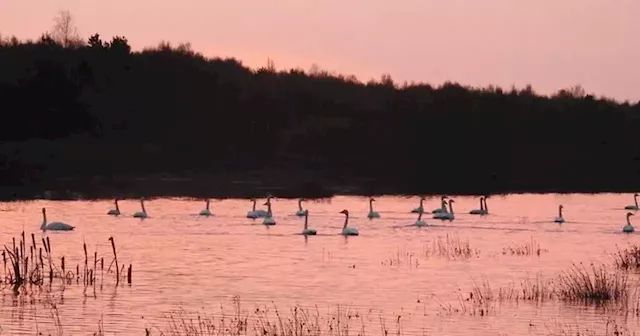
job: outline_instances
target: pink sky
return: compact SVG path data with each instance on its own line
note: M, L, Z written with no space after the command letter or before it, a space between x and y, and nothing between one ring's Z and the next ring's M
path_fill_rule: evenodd
M52 20L59 10L71 10L81 34L87 36L97 32L102 36L125 35L135 49L155 45L162 39L174 43L191 42L193 49L209 56L233 56L252 66L265 65L267 58L273 59L278 69L296 67L307 69L314 63L327 70L356 75L360 80L379 79L381 74L389 72L396 82L408 81L427 82L436 85L448 80L475 86L498 85L508 88L513 84L520 88L530 83L538 92L546 94L580 83L588 92L634 102L640 99L640 0L306 0L188 0L178 1L148 0L0 0L0 34L34 39L52 26Z

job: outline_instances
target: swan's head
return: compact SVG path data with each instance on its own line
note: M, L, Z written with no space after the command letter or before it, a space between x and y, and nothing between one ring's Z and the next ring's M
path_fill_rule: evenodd
M632 217L630 216L634 216L634 214L630 212L627 213L627 218Z
M640 196L640 194L639 193L635 193L634 196L635 197Z
M425 196L421 196L420 199L421 201L425 201L426 199L426 197Z
M372 197L370 197L369 201L371 202L375 202L375 199Z
M45 214L46 214L46 208L43 207L42 209L42 213Z
M481 201L485 199L484 195L483 197L482 195L480 198Z
M345 214L347 217L349 214L348 210L344 209L345 210L340 211L340 213Z
M559 209L563 209L563 205L559 205Z
M262 204L266 206L270 204L269 202L265 202L266 203Z
M450 202L448 203L453 203L456 201L452 199L448 201Z
M441 196L441 200L443 201L443 200L447 199L447 196Z

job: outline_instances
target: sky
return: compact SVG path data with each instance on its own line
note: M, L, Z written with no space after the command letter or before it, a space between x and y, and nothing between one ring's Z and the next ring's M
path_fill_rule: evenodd
M35 39L53 26L53 19L60 10L70 10L83 37L98 33L105 39L118 34L125 36L134 49L157 45L159 41L190 42L193 49L211 57L234 57L251 67L263 66L272 58L277 69L302 68L307 70L314 64L325 70L356 76L361 80L378 79L387 72L397 82L424 82L437 85L450 81L473 86L497 85L506 88L532 86L538 93L547 94L579 84L589 93L634 102L640 100L640 42L640 0L180 0L0 0L0 35Z

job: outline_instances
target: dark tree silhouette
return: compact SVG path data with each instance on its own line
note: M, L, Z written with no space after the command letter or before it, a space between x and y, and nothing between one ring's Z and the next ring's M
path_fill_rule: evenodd
M426 84L397 84L387 73L378 81L360 82L355 77L329 73L314 65L308 74L299 69L277 71L271 59L262 69L252 70L233 59L205 58L186 43L174 48L168 43L133 53L125 37L117 36L107 43L95 33L84 46L64 46L45 33L37 42L2 42L0 49L0 98L3 120L0 126L0 196L4 198L27 198L51 189L61 194L74 190L90 197L157 195L259 196L269 191L280 196L319 196L333 193L386 194L631 191L640 189L640 105L589 96L579 84L546 97L535 93L531 85L523 89L473 88L450 82L437 87Z

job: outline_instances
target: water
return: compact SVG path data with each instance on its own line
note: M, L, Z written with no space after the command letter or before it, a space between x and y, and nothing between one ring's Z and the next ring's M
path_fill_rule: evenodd
M374 206L383 218L367 220L368 199L359 197L336 197L328 201L303 203L310 213L309 226L318 230L318 235L305 238L300 235L304 219L294 216L298 201L279 199L272 200L277 226L267 227L244 217L252 204L245 200L211 201L212 217L204 218L196 215L204 206L204 202L161 199L144 202L150 218L143 220L131 218L140 205L138 201L120 201L121 217L106 216L113 202L73 202L39 201L16 203L0 203L0 241L7 244L23 230L40 236L41 207L46 207L49 221L61 221L77 226L73 232L48 232L55 257L66 256L68 266L84 262L82 244L85 240L90 254L112 255L108 237L115 237L120 264L133 264L133 284L114 288L112 280L95 293L80 286L54 287L53 292L65 334L94 334L101 319L108 333L144 335L144 328L164 328L168 311L181 308L216 313L235 296L239 296L243 307L250 309L257 305L274 305L285 311L295 305L318 308L323 312L340 305L362 312L372 334L379 334L380 315L392 328L398 315L402 316L402 334L447 335L546 334L554 323L599 327L607 317L600 310L555 302L537 306L531 303L505 304L486 317L447 313L441 306L459 305L459 298L485 279L496 289L540 272L550 277L569 268L573 262L611 262L610 253L630 243L640 243L638 234L621 234L626 212L623 207L634 202L628 194L573 195L526 195L494 196L488 199L490 216L470 216L467 211L480 207L476 197L454 197L456 218L453 222L425 218L430 227L407 227L417 219L409 211L418 205L418 198L378 197ZM32 335L37 325L40 330L52 329L51 311L40 304L29 304L13 297L10 290L5 290L0 307L0 325L3 332L14 335ZM479 251L478 255L465 260L451 260L437 256L425 257L424 252L436 239L447 235L469 241L471 248ZM510 245L527 243L533 240L547 251L538 256L515 256L502 254L502 249ZM350 225L360 229L360 237L339 236L343 222L342 208L351 212ZM553 223L559 203L564 205L565 225ZM428 211L439 206L439 198L428 198L424 205ZM632 330L639 326L635 318L619 321Z

